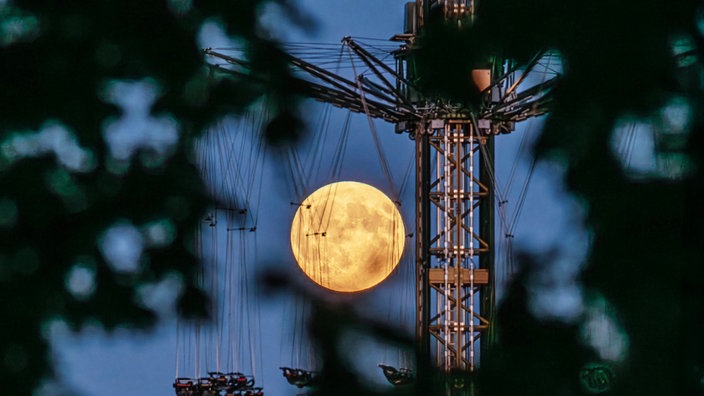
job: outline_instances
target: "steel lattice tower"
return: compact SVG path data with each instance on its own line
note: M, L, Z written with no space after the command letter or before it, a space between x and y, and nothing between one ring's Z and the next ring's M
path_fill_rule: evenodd
M494 253L494 137L514 130L516 122L546 113L550 101L549 93L558 77L543 80L523 90L517 89L545 54L537 54L528 64L518 65L502 59L494 59L482 68L473 70L466 89L478 89L482 96L482 106L474 109L439 98L424 96L414 83L419 76L412 66L418 40L431 16L443 18L445 22L465 26L472 24L477 0L417 0L405 4L406 18L404 33L392 37L401 44L394 53L395 68L378 59L350 37L345 37L341 43L366 66L368 73L349 79L294 56L288 57L292 67L306 76L297 81L303 94L319 101L393 123L397 133L406 133L415 141L416 331L420 358L429 360L447 373L471 373L478 367L480 358L490 345L494 303L495 272ZM211 65L216 70L252 79L261 78L250 70L247 62L207 48L204 53L227 63ZM468 86L471 79L475 88Z
M494 200L491 173L493 169L494 132L501 130L510 131L514 124L493 119L477 119L479 115L458 107L446 106L432 113L433 118L414 124L416 147L416 331L421 356L427 357L446 372L473 372L478 364L479 345L487 346L493 316L494 274ZM407 34L416 35L432 12L441 13L449 24L472 20L474 1L419 1L407 4ZM496 69L477 70L475 80L478 89L485 90L491 96L492 75L497 76ZM415 107L426 107L430 104L420 97ZM414 72L406 66L407 74Z

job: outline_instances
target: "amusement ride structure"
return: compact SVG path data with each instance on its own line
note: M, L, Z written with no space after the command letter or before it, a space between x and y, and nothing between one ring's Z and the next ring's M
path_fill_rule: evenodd
M381 56L350 36L342 39L342 46L360 67L352 69L353 77L346 77L294 55L288 57L291 67L296 71L304 94L318 101L343 108L394 124L397 133L406 135L415 142L415 248L415 325L419 354L448 374L475 372L491 341L496 279L495 247L496 199L494 169L494 138L512 132L518 122L545 114L550 102L550 91L559 75L542 73L538 79L532 73L551 59L551 53L537 54L528 64L518 65L508 60L494 58L473 70L462 84L481 95L480 105L472 106L423 93L418 83L423 77L416 68L414 60L427 24L433 18L443 18L446 23L464 26L472 23L475 14L476 0L418 0L405 4L405 31L390 38L396 47ZM225 374L214 372L204 382L213 394L258 395L260 391L241 380L239 373ZM215 62L211 65L215 71L256 79L247 62L225 51L210 48L203 51ZM409 369L380 365L388 380L401 385L414 376ZM308 371L283 367L284 376L294 385L306 386L312 378ZM193 386L187 379L180 379L174 385L178 395L188 395Z

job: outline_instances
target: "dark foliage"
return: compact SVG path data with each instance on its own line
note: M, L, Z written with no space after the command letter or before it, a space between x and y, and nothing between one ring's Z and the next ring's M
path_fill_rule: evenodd
M702 142L704 120L702 70L704 50L701 26L702 4L695 1L622 0L618 1L561 1L481 0L474 26L459 29L442 24L431 25L420 56L421 76L429 74L441 64L451 71L436 74L429 80L435 92L466 102L469 98L457 93L457 76L466 75L482 57L489 54L524 62L540 50L558 50L566 66L559 85L554 91L553 107L536 150L539 159L557 162L566 169L565 183L573 195L586 205L585 227L592 231L593 241L582 280L586 289L601 291L613 305L630 339L629 357L620 369L612 394L627 395L702 394L704 351L700 335L704 330L704 309L702 181ZM497 325L499 333L515 334L514 329L521 326L521 333L532 335L531 341L503 337L497 342L495 359L491 357L485 384L490 394L575 394L573 388L562 386L578 361L589 356L577 348L578 338L574 329L535 320L520 307L523 286L518 282L510 291ZM673 98L684 100L692 117L686 132L688 144L674 148L659 148L658 155L676 152L686 157L687 173L679 179L665 176L635 177L620 164L612 147L613 130L620 120L654 116ZM687 65L672 51L675 43L684 38L691 47ZM527 272L538 272L538 267L528 267Z
M196 285L199 267L193 251L193 233L209 201L191 156L191 141L221 115L239 111L264 95L274 95L280 104L271 111L295 119L296 100L285 90L288 73L275 47L256 20L265 0L239 1L51 1L13 0L0 3L0 153L0 300L3 323L0 329L0 380L5 394L27 394L52 374L45 329L51 320L60 320L79 330L85 323L101 324L108 329L119 327L146 328L155 322L156 313L143 302L137 290L176 274L184 283L177 307L183 316L204 315L207 297ZM150 109L150 116L173 120L180 136L177 144L166 152L143 147L125 159L113 158L103 138L105 122L122 116L121 110L108 99L108 88L112 81L146 81L157 87L157 101ZM249 44L247 53L260 73L276 76L275 82L254 87L242 80L210 79L196 38L202 23L211 19L219 22L231 37L237 37ZM138 229L158 220L171 226L171 239L160 246L145 245L136 270L126 273L109 265L100 250L100 236L114 224L129 223ZM15 137L35 135L50 125L58 125L88 156L90 164L79 170L61 165L51 150L39 149L33 154L20 153L8 143ZM75 268L82 268L92 275L93 290L82 296L70 291L69 276ZM278 4L292 10L290 3L281 0ZM306 20L300 14L291 14L297 21ZM62 141L59 150L71 142Z

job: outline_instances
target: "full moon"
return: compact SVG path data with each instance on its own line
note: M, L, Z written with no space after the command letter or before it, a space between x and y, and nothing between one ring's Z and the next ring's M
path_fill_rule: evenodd
M322 187L314 192L301 203L294 217L291 230L291 245L294 256L299 266L308 277L319 285L331 290L341 292L356 292L371 288L383 281L397 266L403 251L405 239L405 231L401 216L396 206L384 193L373 187L363 183L346 181L333 183Z

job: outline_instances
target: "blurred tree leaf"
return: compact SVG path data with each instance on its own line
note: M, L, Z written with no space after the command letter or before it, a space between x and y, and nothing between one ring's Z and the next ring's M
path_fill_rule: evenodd
M26 394L52 374L47 342L42 330L50 320L63 320L75 329L97 322L109 329L126 326L142 329L154 323L157 314L145 305L138 293L141 287L177 274L183 285L178 302L181 315L203 316L207 299L197 283L198 264L192 247L193 233L210 200L191 158L192 140L222 116L240 111L265 95L287 105L273 109L274 118L280 112L295 119L296 98L285 89L289 71L274 42L257 20L266 3L279 3L283 8L294 9L288 1L264 0L226 2L210 0L112 1L57 1L12 0L0 2L0 162L0 296L3 317L13 325L0 329L0 374L5 392ZM105 140L108 123L125 117L136 102L116 103L108 88L115 82L127 83L148 82L157 101L144 114L175 129L179 141L168 149L138 143L126 158L117 158ZM270 83L253 85L238 79L210 79L197 40L201 25L215 20L230 36L250 44L249 56L262 59L253 66L272 77ZM103 244L109 230L124 230L114 238L132 238L137 241L131 269L120 268ZM167 224L172 237L162 244L151 244L143 229L154 222ZM298 13L293 22L306 20L303 14ZM261 56L262 42L269 50ZM139 134L161 132L152 128Z
M702 143L704 104L704 41L701 27L702 3L694 1L560 1L480 0L474 23L460 27L433 20L425 26L418 64L433 93L468 103L466 88L457 86L480 59L489 55L524 63L540 50L558 51L564 66L559 84L553 91L552 108L535 150L539 160L556 162L565 168L565 185L585 205L585 224L575 224L590 229L593 238L582 279L585 289L601 291L612 304L631 341L627 360L616 370L614 387L609 393L627 395L704 394L704 347L698 335L704 330L704 241L702 203ZM500 338L489 361L483 384L488 394L581 394L576 387L578 361L587 361L590 352L579 347L578 332L566 325L540 322L522 307L526 286L517 281L510 289L496 325ZM656 173L636 179L624 168L613 147L614 129L625 119L653 119L673 99L682 100L692 116L683 133L689 144L679 149L687 170L683 177L675 178ZM677 54L677 42L691 43L686 62ZM544 266L530 266L525 271L536 274L544 271Z

